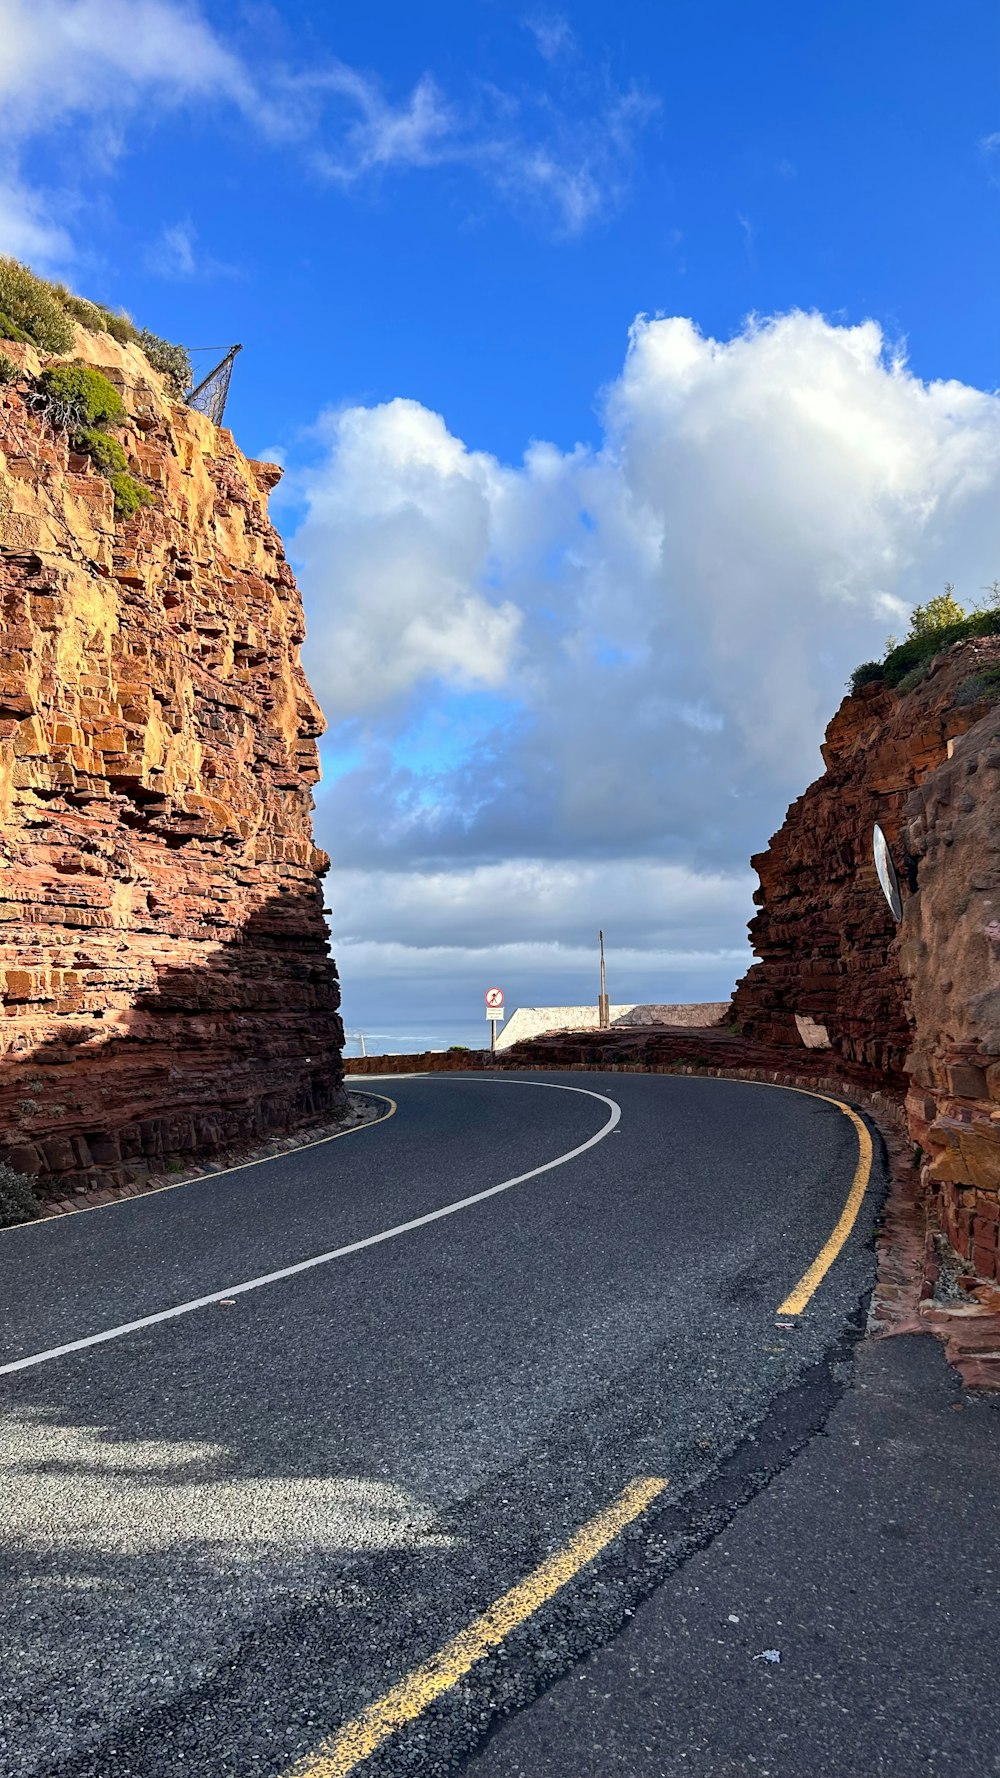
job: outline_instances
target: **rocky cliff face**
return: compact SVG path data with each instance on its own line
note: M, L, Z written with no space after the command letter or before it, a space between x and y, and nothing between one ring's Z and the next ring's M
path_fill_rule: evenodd
M138 349L78 329L74 355L99 366L121 393L130 419L118 432L134 471L155 493L152 507L116 522L110 484L24 403L25 383L0 388L0 598L0 1151L19 1169L44 1177L99 1174L120 1181L337 1107L343 1101L338 987L328 948L319 880L329 861L311 843L311 811L322 719L298 662L304 621L300 599L266 506L280 470L244 459L229 433L173 401ZM40 367L31 346L4 347L30 374Z
M916 891L906 902L898 950L913 1029L907 1109L911 1132L923 1151L922 1177L939 1222L953 1247L984 1277L1000 1278L1000 839L1000 710L996 707L955 744L952 756L925 778L906 802L902 838L916 861Z
M750 926L754 947L760 959L735 990L732 1013L745 1035L801 1055L810 1020L823 1028L843 1076L905 1094L910 1132L922 1151L922 1179L933 1215L956 1250L984 1277L1000 1279L1000 717L997 688L982 681L1000 665L1000 638L965 641L933 662L926 680L906 695L873 684L845 700L826 733L825 772L793 806L767 851L752 860L760 877L759 912ZM882 824L900 873L904 920L897 928L878 885L870 840L875 820Z
M899 869L904 898L916 881L915 860L907 866L903 829L906 800L927 775L947 761L952 744L982 717L990 699L974 696L973 676L1000 661L1000 641L989 638L966 642L935 660L925 681L905 695L875 683L844 701L828 729L822 752L827 770L790 808L781 830L752 862L761 880L755 899L762 909L749 925L753 946L760 959L734 991L733 1014L742 1031L756 1040L800 1050L809 1033L808 1020L824 1028L835 1055L853 1072L904 1087L913 1031L908 994L895 944L897 928L879 887L872 856L872 824L881 824Z

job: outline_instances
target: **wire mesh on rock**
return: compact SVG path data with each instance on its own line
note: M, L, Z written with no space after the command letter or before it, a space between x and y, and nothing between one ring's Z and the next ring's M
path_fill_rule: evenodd
M228 396L235 357L243 349L240 344L232 346L220 363L199 383L191 390L186 399L187 405L207 415L217 426L222 424Z

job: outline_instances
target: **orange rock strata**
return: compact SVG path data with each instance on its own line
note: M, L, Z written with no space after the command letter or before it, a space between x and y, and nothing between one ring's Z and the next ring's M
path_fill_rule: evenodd
M115 521L111 486L25 403L26 382L0 388L0 1009L0 1156L42 1179L125 1180L336 1108L343 1104L338 984L328 952L320 879L329 861L311 842L311 812L322 718L299 664L304 621L299 594L266 505L279 469L243 458L230 433L173 401L138 349L78 329L74 355L98 365L121 392L129 418L116 434L155 503L129 520ZM39 368L32 347L6 346L30 374Z
M922 1177L933 1213L954 1249L983 1277L1000 1280L1000 822L1000 710L994 709L956 743L952 755L913 792L904 809L903 839L916 862L916 891L906 902L898 952L915 1033L908 1065L911 1082L907 1103L911 1132L923 1152Z
M749 925L754 949L760 959L736 988L731 1012L742 1033L761 1043L803 1047L794 1015L809 1017L824 1027L836 1057L904 1090L912 1034L907 994L894 944L898 930L878 884L872 853L873 823L882 825L899 870L904 898L915 879L915 860L908 863L903 842L904 805L913 790L948 758L949 747L984 715L989 699L964 703L964 687L975 674L1000 662L1000 638L966 642L935 661L925 682L905 695L873 683L845 700L828 728L822 750L826 771L792 806L767 851L751 859L761 881L754 898L761 910Z
M759 959L734 992L733 1017L746 1038L803 1054L795 1013L822 1023L847 1076L905 1094L910 1133L923 1152L920 1176L928 1209L958 1254L983 1278L1000 1279L1000 723L996 690L976 689L976 678L1000 665L1000 638L965 641L934 661L924 682L905 695L872 684L844 702L826 733L824 774L795 802L767 851L752 860L760 876L759 913L749 926ZM897 928L878 885L870 845L874 821L884 829L900 873L904 922Z

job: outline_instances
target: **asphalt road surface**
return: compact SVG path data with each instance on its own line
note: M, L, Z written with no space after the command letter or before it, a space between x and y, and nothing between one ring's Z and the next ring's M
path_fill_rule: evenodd
M879 1153L851 1235L802 1313L784 1326L776 1310L830 1237L850 1190L860 1151L855 1126L830 1102L785 1090L695 1077L555 1075L402 1078L370 1086L399 1102L395 1116L326 1144L97 1211L0 1232L0 1366L38 1359L0 1374L0 1572L3 1646L0 1758L2 1778L270 1778L470 1771L504 1715L530 1752L534 1698L631 1632L633 1616L771 1484L827 1418L843 1389L874 1268L873 1227L883 1186ZM510 1592L518 1607L485 1653L445 1685L433 1660ZM410 1719L375 1736L360 1766L337 1732L405 1691ZM591 1745L564 1770L601 1777ZM581 1555L581 1528L597 1526L595 1546Z

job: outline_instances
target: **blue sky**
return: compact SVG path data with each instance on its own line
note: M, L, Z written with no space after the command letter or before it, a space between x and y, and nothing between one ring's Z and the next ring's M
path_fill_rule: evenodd
M743 966L751 877L746 864L820 765L816 746L850 670L946 578L970 601L999 572L996 294L1000 216L1000 21L977 5L514 5L485 0L406 6L182 5L172 0L0 0L0 244L193 347L244 342L227 419L248 454L281 454L287 475L272 504L299 571L311 627L306 660L331 724L317 823L335 861L330 888L349 1025L383 1024L405 995L433 1020L464 1022L486 976L504 975L510 1001L589 997L591 927L606 926L623 999L723 996Z

